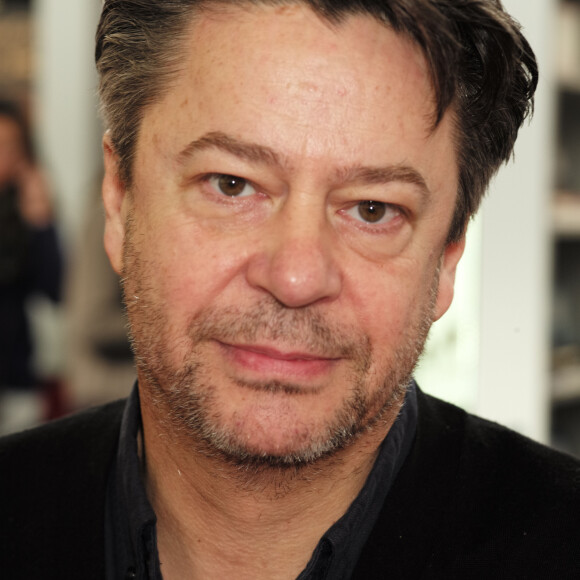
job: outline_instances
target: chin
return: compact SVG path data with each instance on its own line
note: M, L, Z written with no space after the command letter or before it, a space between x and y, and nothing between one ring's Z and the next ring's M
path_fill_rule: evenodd
M278 468L308 466L335 455L355 442L361 434L367 432L390 410L401 405L408 382L406 378L393 389L391 385L383 385L374 396L368 394L367 385L360 383L343 398L335 402L335 409L328 408L329 401L325 398L323 409L311 398L324 396L323 392L311 395L296 394L290 386L286 389L277 388L269 391L256 388L240 401L235 397L229 397L215 384L204 384L203 378L198 375L192 384L192 372L170 385L161 386L158 381L145 380L140 383L147 392L146 396L158 409L158 416L165 418L164 423L172 438L176 437L195 452L238 466L258 466Z

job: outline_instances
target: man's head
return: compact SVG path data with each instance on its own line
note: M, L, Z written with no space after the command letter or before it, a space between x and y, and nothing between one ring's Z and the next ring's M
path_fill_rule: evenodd
M129 185L132 177L132 163L141 121L147 107L161 98L180 69L183 44L188 33L191 19L205 10L219 10L221 6L266 5L281 6L299 3L310 7L321 17L335 24L352 14L367 14L413 40L425 55L435 94L433 122L438 123L447 109L452 106L456 120L456 144L459 168L459 184L456 210L449 234L450 241L457 240L463 235L468 220L477 210L490 180L501 164L509 159L520 126L530 110L537 81L537 66L532 52L518 25L503 9L500 0L175 0L106 0L97 34L96 61L101 80L100 87L103 110L120 163L121 178Z
M308 463L351 444L365 434L384 433L393 420L433 319L442 316L452 300L455 269L463 249L462 228L450 237L462 172L456 96L420 46L435 50L435 40L418 44L410 35L360 10L324 14L303 3L209 3L174 34L172 51L166 53L164 84L151 86L150 99L137 117L129 149L117 114L109 114L111 132L105 139L106 247L114 267L122 274L146 414L174 435L184 433L207 451L220 453L233 460L285 464ZM120 43L120 28L108 32L96 55L111 68L103 77L104 95L124 75L104 55ZM113 17L113 11L136 3L112 2L105 7L104 22ZM106 109L132 87L105 96ZM452 44L444 35L437 41L449 47L448 62L453 62ZM527 73L519 68L522 86ZM431 11L432 3L416 3ZM526 107L520 102L520 122ZM472 85L461 90L478 93Z
M33 154L32 149L32 144L26 121L21 111L13 102L0 99L0 188L10 182L15 180L23 163L31 162Z

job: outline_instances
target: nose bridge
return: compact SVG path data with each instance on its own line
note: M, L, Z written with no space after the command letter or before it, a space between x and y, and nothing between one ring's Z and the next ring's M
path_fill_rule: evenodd
M305 195L300 196L291 194L272 220L262 244L262 250L255 257L249 268L248 277L251 284L269 292L280 302L289 307L300 307L322 300L334 299L338 294L341 286L340 271L334 257L332 238L332 229L327 219L324 201L319 198Z

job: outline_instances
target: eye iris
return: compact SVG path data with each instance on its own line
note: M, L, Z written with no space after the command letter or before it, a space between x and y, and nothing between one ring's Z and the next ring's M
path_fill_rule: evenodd
M235 196L240 195L243 191L246 185L245 180L233 176L225 175L219 178L218 183L220 191L226 195L231 196Z
M368 201L360 202L358 207L358 211L361 218L368 222L373 223L380 221L384 216L386 212L386 208L384 203L372 201Z

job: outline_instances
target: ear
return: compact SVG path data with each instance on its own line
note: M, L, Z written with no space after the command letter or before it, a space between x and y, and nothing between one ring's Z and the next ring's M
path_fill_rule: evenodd
M123 264L123 248L125 237L125 224L130 202L128 193L119 173L119 161L111 141L110 134L106 132L103 139L104 163L105 174L103 180L102 193L105 212L105 222L104 245L113 269L121 275Z
M455 277L457 266L465 248L465 235L459 241L448 243L441 258L441 263L439 276L438 291L435 308L435 316L434 320L438 320L449 308L453 300Z

